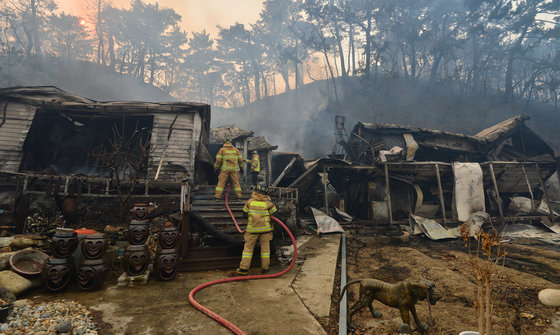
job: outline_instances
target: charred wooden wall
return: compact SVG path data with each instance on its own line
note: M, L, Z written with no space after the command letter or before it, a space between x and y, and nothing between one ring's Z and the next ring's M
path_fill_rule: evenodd
M10 100L0 100L0 171L11 172L18 172L23 155L23 147L30 127L34 118L36 109L34 106L8 101Z
M152 150L149 161L148 176L154 178L163 155L163 161L162 166L158 180L180 180L184 172L187 172L190 176L194 176L195 161L197 149L200 142L202 124L200 114L194 113L183 113L178 115L165 113L165 114L155 114L151 140Z

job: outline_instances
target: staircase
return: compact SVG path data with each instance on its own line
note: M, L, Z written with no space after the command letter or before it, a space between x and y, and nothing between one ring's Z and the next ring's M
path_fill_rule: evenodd
M221 201L217 202L214 200L215 186L206 186L199 186L195 191L194 189L191 198L192 204L191 211L201 217L207 223L212 225L224 233L241 241L244 235L238 232L225 204L225 193L227 190L227 186ZM230 208L242 230L244 230L247 224L247 220L243 216L243 207L246 201L250 198L251 192L248 190L244 190L242 201L238 201L234 194L233 187L230 191L228 199Z

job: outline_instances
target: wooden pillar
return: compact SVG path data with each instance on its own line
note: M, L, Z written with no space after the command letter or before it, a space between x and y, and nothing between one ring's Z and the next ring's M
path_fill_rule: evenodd
M68 195L69 184L70 180L69 177L66 177L65 181L64 190L64 194L67 195ZM25 191L25 186L24 189ZM27 176L26 177L27 179Z
M551 203L543 181L541 176L540 169L538 164L537 162L536 167L537 174L539 181L539 182L543 190L543 196L546 203L549 209L549 213L551 222L554 222L554 213L552 209Z
M492 180L494 188L494 190L496 193L497 201L500 217L502 224L506 225L505 224L504 214L503 213L502 202L499 191L492 163L490 163L489 166Z
M181 241L180 246L180 255L181 259L185 259L187 255L188 243L190 236L190 215L187 214L190 210L191 187L190 186L187 175L185 174L181 190L181 204L182 202L181 211L181 216L180 231L181 235L180 237Z
M442 212L444 226L447 227L447 223L445 206L443 192L441 180L439 167L438 163L435 163L435 168L438 186L439 196L440 203Z
M557 165L556 172L558 180L558 184L559 198L558 198L560 202L560 157L557 157L556 162L557 160Z
M523 163L521 163L522 170L524 174L525 179L531 198L531 210L533 213L535 209L534 204L534 196L532 191L532 187L529 180L528 176L524 167Z
M325 211L327 215L329 215L328 208L329 210L328 203L328 181L326 169L326 166L324 166L323 169L323 175L322 180L324 188L324 199Z
M244 139L243 148L243 174L244 180L243 184L245 189L247 188L247 183L248 167L246 163L246 162L248 155L248 138L246 138Z
M391 203L390 187L389 180L389 175L387 162L385 162L384 167L385 174L386 190L387 207L388 211L388 215L390 224L393 224L392 210Z
M266 180L266 184L269 185L272 183L272 170L271 166L272 158L272 150L268 150L267 153L267 171Z

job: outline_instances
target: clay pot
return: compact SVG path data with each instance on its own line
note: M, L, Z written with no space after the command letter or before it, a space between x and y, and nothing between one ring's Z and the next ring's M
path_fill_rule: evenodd
M82 254L85 259L98 259L103 258L108 246L109 241L106 234L100 233L96 233L92 234L88 234L82 241L81 246Z
M71 256L66 258L51 258L47 259L45 266L42 273L43 281L47 289L52 292L57 292L62 290L66 288L70 282L73 276L75 269L74 260Z
M164 227L159 233L159 242L162 249L168 249L175 248L176 245L180 234L177 227L170 226L172 227Z
M41 251L33 249L25 249L17 252L11 255L9 259L9 262L11 270L24 277L31 279L41 274L44 268L46 262L49 256Z
M132 206L134 207L131 209L131 215L134 221L135 220L147 220L148 211L147 206L148 208L148 203L136 203Z
M148 221L132 220L128 227L127 238L130 244L133 244L137 245L145 243L149 235L149 225Z
M86 259L81 262L77 275L77 278L79 287L83 290L96 290L102 287L104 281L108 271L108 268L105 263L103 259Z
M52 238L51 237L50 248L51 250L57 258L65 258L70 257L76 248L79 242L76 232L71 229L63 228L57 228Z
M130 276L136 276L144 274L146 272L150 259L151 254L150 253L147 245L142 244L140 245L128 245L125 250L122 260L123 270Z
M161 280L170 280L175 278L176 274L176 269L179 258L177 249L160 249L156 255L154 261L154 271L157 278Z

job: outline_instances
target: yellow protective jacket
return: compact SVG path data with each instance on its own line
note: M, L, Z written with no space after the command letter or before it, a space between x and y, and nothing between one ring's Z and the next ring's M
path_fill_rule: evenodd
M254 192L252 194L252 198L247 201L243 209L248 215L248 224L246 230L249 233L265 233L274 230L270 224L270 216L277 211L275 205L270 200L270 196L255 192Z
M259 155L258 154L254 154L252 158L249 162L251 163L251 172L259 172L261 171Z
M239 171L240 167L242 169L243 158L239 150L233 146L230 142L226 142L218 152L216 156L216 160L214 166L215 171L219 168L223 171Z

